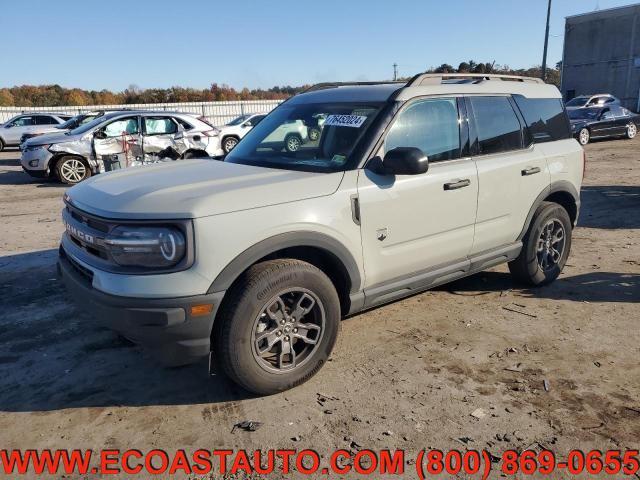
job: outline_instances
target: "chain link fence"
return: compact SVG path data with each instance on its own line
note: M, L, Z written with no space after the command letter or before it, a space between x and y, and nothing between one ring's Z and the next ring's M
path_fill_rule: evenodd
M267 113L280 104L283 100L258 100L254 101L203 102L170 103L111 105L71 106L41 107L0 107L0 124L19 114L35 112L43 112L69 114L75 115L81 113L108 109L113 110L123 109L142 110L174 111L206 117L209 122L216 126L224 124L241 115L252 113Z

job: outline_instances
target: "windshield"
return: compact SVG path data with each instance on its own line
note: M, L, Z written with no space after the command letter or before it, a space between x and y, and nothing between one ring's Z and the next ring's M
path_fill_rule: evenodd
M87 123L85 123L67 133L70 135L74 135L83 134L87 132L93 128L99 125L105 121L118 115L121 113L115 113L110 115L99 116L93 119Z
M567 111L569 118L573 120L581 120L579 119L588 120L593 120L597 118L601 111L601 109L585 108L586 109L570 110Z
M345 170L352 153L382 107L382 104L334 103L332 104L304 104L294 105L286 104L276 109L251 130L226 158L226 162L283 169L318 172L333 172Z
M589 99L589 97L585 97L581 96L579 97L574 98L566 103L567 108L568 107L580 107L585 106L587 102Z
M233 126L238 125L242 123L247 120L250 116L251 115L241 115L225 125L229 126Z

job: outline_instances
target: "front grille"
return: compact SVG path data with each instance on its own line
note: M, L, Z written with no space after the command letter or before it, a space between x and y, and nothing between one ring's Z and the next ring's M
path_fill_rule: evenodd
M108 252L104 244L104 238L114 225L102 219L91 216L67 203L63 216L64 223L68 225L67 232L69 239L76 245L90 255L105 260L109 260Z

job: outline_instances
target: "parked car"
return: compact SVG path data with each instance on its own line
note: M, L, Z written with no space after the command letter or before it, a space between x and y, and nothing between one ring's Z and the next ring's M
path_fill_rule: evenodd
M560 275L570 252L572 232L578 217L585 154L572 135L558 88L533 78L467 74L475 83L447 84L447 74L419 74L407 83L321 85L291 98L269 114L221 161L197 161L167 164L141 171L125 170L81 183L66 192L63 219L66 229L60 244L59 272L71 295L91 313L90 318L145 346L169 365L187 364L212 355L214 366L249 391L267 395L299 385L315 375L327 361L335 343L341 318L507 262L514 279L531 286L548 285ZM271 148L271 137L286 125L306 123L317 115L325 117L319 142L293 151Z
M13 117L6 122L0 125L0 152L6 147L16 147L20 145L21 138L24 134L29 133L50 132L57 126L62 124L71 118L71 115L53 113L37 112L26 114L21 114Z
M49 129L45 130L28 132L23 134L20 140L20 145L30 138L49 133L65 133L65 132L76 128L92 120L97 117L105 114L104 110L96 112L90 112L76 115L70 118L62 124L53 126Z
M64 134L44 135L29 139L23 144L21 162L24 171L32 176L41 178L55 176L64 183L71 184L77 183L97 173L126 167L179 159L222 155L218 130L188 114L160 111L123 111L107 113Z
M266 116L266 114L246 114L240 116L223 126L219 128L222 141L222 147L225 154L229 153L246 134Z
M620 100L614 96L609 94L599 94L595 95L586 95L578 96L566 102L567 109L580 108L585 108L609 105L620 105Z
M632 112L618 105L603 107L594 107L568 110L568 114L570 119L573 135L582 145L588 144L591 139L597 139L619 137L625 137L631 139L636 137L640 123L640 115Z

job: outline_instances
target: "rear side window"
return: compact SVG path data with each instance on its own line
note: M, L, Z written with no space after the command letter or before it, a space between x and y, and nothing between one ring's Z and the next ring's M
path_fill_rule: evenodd
M57 125L58 121L54 118L50 116L36 116L35 119L36 125Z
M571 138L571 131L567 117L560 99L532 99L517 95L514 98L526 122L535 143L540 143Z
M474 115L480 154L492 154L520 149L522 148L522 128L520 122L507 97L470 97L470 101Z
M456 99L440 98L442 99L428 99L416 101L401 112L388 133L384 146L385 152L397 147L417 147L433 162L460 158L460 134Z
M168 117L145 117L144 121L145 123L145 131L146 135L162 135L173 134L177 133L177 125Z

